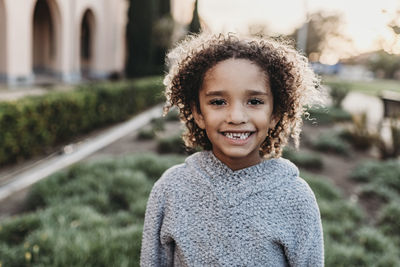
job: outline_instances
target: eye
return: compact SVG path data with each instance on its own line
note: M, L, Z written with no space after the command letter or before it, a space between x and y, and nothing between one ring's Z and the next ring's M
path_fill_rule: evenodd
M248 100L248 104L251 105L259 105L264 104L264 101L260 99L256 98L251 98L253 99Z
M227 102L223 99L214 99L209 102L211 105L221 106L219 105L225 105L226 103Z

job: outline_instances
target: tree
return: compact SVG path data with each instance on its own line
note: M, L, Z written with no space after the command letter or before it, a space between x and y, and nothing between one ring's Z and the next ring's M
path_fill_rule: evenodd
M341 30L342 20L340 15L336 14L326 15L322 13L318 12L309 15L309 19L306 25L307 29L306 47L305 51L301 51L308 56L313 55L313 59L318 61L323 53L329 50L333 50L336 48L332 46L332 40L334 39L337 41L349 43L350 39L343 35ZM298 28L289 36L297 41L298 33L302 28Z
M126 66L126 75L129 77L134 77L157 74L161 73L163 69L165 53L169 47L173 29L174 23L170 10L170 0L129 0L130 4L128 12L127 39L128 54Z
M128 12L127 38L128 54L126 69L126 73L128 77L134 77L146 75L150 72L152 59L153 45L153 23L155 16L155 1L151 0L141 1L143 0L130 0L130 4Z
M198 0L195 0L193 14L191 22L189 26L189 32L192 33L198 33L201 31L201 27L200 20L198 12Z
M367 63L370 70L377 74L381 73L381 74L377 76L381 76L381 78L386 78L390 79L395 78L395 74L399 69L400 71L400 55L391 54L383 50L379 50L381 51L378 51L369 59Z

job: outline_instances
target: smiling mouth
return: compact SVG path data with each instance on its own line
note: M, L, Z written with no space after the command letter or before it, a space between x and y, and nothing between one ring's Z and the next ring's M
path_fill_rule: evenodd
M248 138L253 132L222 132L223 135L228 138L236 140L244 140Z

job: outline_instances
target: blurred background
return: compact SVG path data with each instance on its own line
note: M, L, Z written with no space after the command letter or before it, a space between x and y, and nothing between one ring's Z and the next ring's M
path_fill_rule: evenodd
M300 167L301 175L314 191L320 208L324 230L326 266L400 266L400 2L396 0L367 1L287 0L170 0L26 0L22 1L0 0L0 266L139 266L142 227L147 198L153 184L168 167L181 162L190 152L183 145L180 136L183 130L176 110L172 110L166 117L159 117L164 99L162 95L165 52L189 33L206 32L236 32L290 39L294 47L308 58L311 66L320 77L329 98L325 107L307 107L300 147L297 151L289 144L282 155ZM112 130L133 122L137 127L127 131L115 141L106 142L71 166L43 175L39 171L68 157L76 160L84 145L101 136L106 140ZM22 187L13 186L29 176L41 181Z

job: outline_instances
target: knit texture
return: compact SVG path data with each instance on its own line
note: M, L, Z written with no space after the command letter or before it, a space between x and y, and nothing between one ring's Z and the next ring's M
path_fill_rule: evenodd
M211 151L196 153L188 157L184 163L173 167L166 171L154 186L149 198L146 211L141 254L141 267L154 266L269 266L273 267L286 266L311 266L316 267L324 265L324 255L322 229L319 210L313 193L305 181L300 178L297 167L289 161L281 158L266 160L256 165L236 171L232 170L216 158Z

